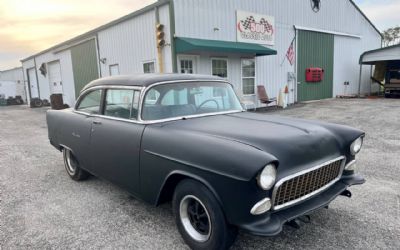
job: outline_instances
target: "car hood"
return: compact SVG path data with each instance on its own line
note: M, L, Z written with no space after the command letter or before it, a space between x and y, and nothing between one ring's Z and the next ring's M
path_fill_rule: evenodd
M347 156L351 142L363 134L362 131L346 126L315 121L245 112L231 114L219 115L195 118L171 122L164 125L164 129L172 129L183 132L198 133L208 136L221 138L228 141L233 141L248 145L274 156L278 159L280 167L291 172L290 169L297 171L309 167L311 163L316 165L340 156Z

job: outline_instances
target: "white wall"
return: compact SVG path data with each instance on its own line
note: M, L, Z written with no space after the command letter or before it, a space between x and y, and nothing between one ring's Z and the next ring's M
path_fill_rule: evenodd
M69 50L64 50L59 52L54 51L50 51L46 53L39 55L35 57L36 63L36 69L38 78L38 82L40 99L46 99L50 101L50 95L51 95L49 79L49 75L47 73L45 76L40 73L39 69L43 62L46 64L47 71L48 69L47 63L59 60L61 68L61 76L63 88L63 99L65 103L71 106L75 104L75 92L73 75L71 55ZM27 69L35 67L34 61L35 60L31 59L22 63L26 82L27 82ZM29 100L29 93L28 98ZM28 86L28 84L25 85Z
M106 58L106 64L101 64L101 76L109 76L109 65L118 64L120 74L124 74L143 73L143 62L154 61L156 69L158 69L156 39L156 14L154 9L133 18L98 32L100 58ZM168 5L164 5L159 8L159 15L160 21L164 26L165 38L167 46L163 48L164 66L165 72L172 72L172 65L169 30L169 12Z
M21 96L24 101L26 102L25 86L24 81L23 71L21 67L12 69L8 70L2 71L0 73L0 81L4 83L2 84L2 87L9 86L7 87L8 89L11 85L13 90L9 95L6 96L11 96L13 97L17 95ZM3 82L7 80L8 83ZM2 93L1 89L0 93Z
M358 63L354 59L366 50L374 49L380 47L380 36L370 24L352 4L349 0L329 0L321 1L321 10L315 14L311 9L309 0L218 0L174 0L175 14L176 36L183 37L217 40L236 41L236 10L239 10L275 16L276 33L275 46L268 46L279 53L275 56L257 57L256 65L257 69L256 78L257 84L264 84L269 96L275 97L280 89L284 88L288 83L290 92L290 102L294 101L295 90L296 86L295 82L288 82L288 72L295 72L295 65L292 66L286 61L281 65L291 41L295 35L294 25L362 36L360 40L354 43L351 59L351 68L358 67ZM347 70L339 65L335 65L335 68L341 68L341 74L335 74L335 81L340 82L344 79L358 79L359 70ZM342 51L337 53L336 62L339 63L348 59L339 60L340 53L344 55L347 54ZM369 70L363 73L363 84L368 77ZM343 91L338 88L333 91L336 93ZM339 48L341 38L337 38ZM362 90L370 89L363 85ZM213 30L218 27L218 31Z

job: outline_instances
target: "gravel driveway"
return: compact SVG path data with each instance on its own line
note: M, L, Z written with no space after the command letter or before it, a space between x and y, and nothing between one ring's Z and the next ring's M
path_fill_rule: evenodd
M126 192L103 180L93 177L83 182L75 182L68 177L64 169L61 153L54 149L48 142L44 108L38 109L30 109L25 106L0 107L0 249L50 249L69 248L96 249L100 248L115 249L187 249L174 224L170 204L165 204L160 207L153 207L133 198ZM326 209L315 212L311 217L311 222L298 230L287 226L280 235L270 238L256 237L240 232L233 249L390 249L400 249L400 99L350 99L348 100L329 100L301 105L286 110L271 112L280 115L324 120L336 123L347 124L363 130L367 133L363 149L358 157L359 172L368 180L365 185L352 187L353 198L339 197Z

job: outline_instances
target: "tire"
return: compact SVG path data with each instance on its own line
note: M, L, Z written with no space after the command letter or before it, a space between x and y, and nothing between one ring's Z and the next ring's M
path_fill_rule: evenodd
M187 245L193 249L227 249L232 245L236 238L237 234L237 228L227 224L224 214L215 196L210 192L208 188L199 182L187 178L179 183L175 190L172 203L175 221L179 231Z
M89 177L89 173L79 167L79 163L78 162L70 150L64 148L63 151L63 156L65 168L67 173L73 180L78 181L84 180L88 178Z

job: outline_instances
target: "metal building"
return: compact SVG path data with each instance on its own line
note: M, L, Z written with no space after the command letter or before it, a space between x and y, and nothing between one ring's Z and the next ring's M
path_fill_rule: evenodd
M381 34L352 0L251 0L160 0L153 4L77 37L22 60L25 78L29 82L27 90L29 97L39 97L47 100L52 93L63 93L65 102L72 105L81 88L91 80L109 75L156 72L170 72L212 74L227 78L234 86L239 95L245 100L258 106L256 85L264 85L270 97L274 97L287 86L289 103L335 97L337 95L358 94L361 76L361 93L368 93L370 89L370 66L366 65L360 76L358 60L361 55L365 51L381 47ZM320 68L324 75L320 81L310 82L305 78L307 68ZM162 24L160 31L164 32L164 42L158 47L156 24Z
M9 97L21 96L22 100L26 102L25 86L24 84L23 71L21 67L17 67L17 68L10 69L8 70L0 71L0 95L1 95L6 99Z

